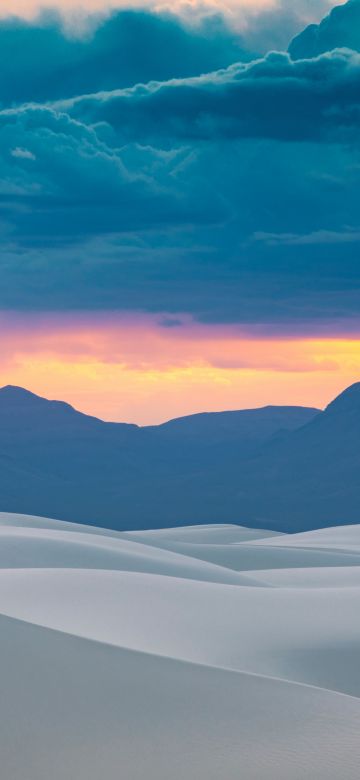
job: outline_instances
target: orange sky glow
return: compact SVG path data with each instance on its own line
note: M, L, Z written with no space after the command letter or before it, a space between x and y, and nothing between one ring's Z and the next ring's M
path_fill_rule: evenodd
M66 400L82 411L105 419L150 424L194 412L253 407L269 404L298 404L324 407L342 388L360 379L360 338L330 337L325 338L281 337L275 335L268 338L247 332L233 326L201 325L184 318L180 327L170 319L163 322L174 326L165 328L158 318L144 315L120 318L77 316L23 316L18 319L8 315L1 318L0 385L18 384L46 397Z

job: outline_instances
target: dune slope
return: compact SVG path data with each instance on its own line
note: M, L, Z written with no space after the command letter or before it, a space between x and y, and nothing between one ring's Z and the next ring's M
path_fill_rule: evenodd
M360 650L360 537L357 528L345 527L288 536L224 525L121 534L41 518L1 514L0 519L0 663L3 670L0 711L0 747L4 780L62 780L66 777L87 780L124 777L133 780L210 780L236 780L299 780L307 778L356 780L358 776L360 712L360 681L357 664Z

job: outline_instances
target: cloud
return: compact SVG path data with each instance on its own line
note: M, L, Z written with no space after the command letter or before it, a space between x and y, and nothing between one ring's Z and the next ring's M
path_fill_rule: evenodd
M15 148L11 150L11 155L16 158L22 159L35 160L36 158L34 154L29 150L21 147L15 147Z
M291 3L286 0L279 0L251 15L245 17L246 26L245 31L245 38L249 47L264 54L272 50L286 50L293 38L303 31L305 26L320 21L333 5L333 0L297 0ZM343 3L347 0L338 0ZM236 10L234 16L236 20Z
M91 313L84 312L53 314L48 312L32 314L0 314L0 323L3 335L3 359L15 363L31 353L34 359L55 360L66 363L89 363L114 364L131 371L167 371L175 368L208 367L233 370L249 369L294 372L330 371L337 367L336 357L348 353L353 357L359 341L359 328L342 333L328 322L326 329L313 333L311 339L289 332L284 339L274 328L241 327L227 324L205 324L197 322L187 314L178 314L175 331L166 324L175 319L166 313L154 314L133 313L121 315L113 312L102 313L95 311Z
M64 29L57 15L45 13L30 22L14 18L0 20L0 48L2 52L2 65L0 75L0 99L2 106L31 101L40 102L105 89L109 90L154 79L162 80L199 74L226 66L239 59L248 60L253 55L243 43L241 36L232 30L221 16L206 17L196 25L186 25L175 14L167 13L162 15L141 10L124 10L105 17L94 18L81 34L74 35Z
M114 137L104 140L110 129L105 125L92 126L49 107L27 106L0 113L0 228L2 235L0 308L103 309L165 311L176 320L179 310L205 322L281 323L288 328L310 321L313 327L330 318L357 318L360 306L357 259L353 250L353 241L343 241L339 255L339 235L349 233L348 225L357 225L360 170L357 147L323 142L246 139L195 141L166 150L134 141L121 146ZM11 154L15 148L29 150L36 160Z
M46 0L2 0L0 15L4 17L15 15L27 19L33 19L45 8L55 10L62 15L72 29L84 24L87 18L95 13L106 14L117 9L125 9L146 10L158 12L167 12L171 6L172 12L190 21L194 21L216 13L220 13L227 17L235 27L242 29L247 28L253 20L259 21L264 15L268 22L275 17L278 21L285 13L287 19L296 19L302 28L311 21L318 21L332 4L332 0L298 0L290 10L287 0L189 0L174 0L170 3L165 0Z
M52 0L45 2L41 0L3 0L1 10L3 16L15 14L27 18L35 17L44 7L55 9L74 20L79 12L87 15L96 12L105 12L113 9L124 8L147 8L158 10L169 8L169 3L156 0ZM208 13L209 11L220 10L242 14L247 11L256 13L278 4L272 0L211 0L205 3L201 0L192 0L189 4L181 0L175 0L172 4L177 13L186 15L190 13Z
M337 48L346 48L360 52L360 4L359 0L351 0L344 5L339 5L331 10L330 14L323 19L319 25L313 24L309 26L296 37L291 43L289 49L290 54L294 59L309 58L314 58L325 52L331 51Z
M128 13L127 19L139 25L145 37L127 37L133 45L135 66L150 36L150 53L159 50L159 60L150 59L149 75L155 60L163 70L162 80L97 92L97 78L122 72L117 60L108 71L79 69L79 79L90 85L92 94L66 99L53 93L52 76L48 78L49 101L35 102L35 90L27 103L3 107L0 113L0 228L2 251L0 258L0 307L27 310L82 310L166 312L165 324L173 339L180 328L179 311L203 323L239 323L244 326L312 330L332 320L358 322L360 306L359 271L354 245L358 238L358 209L360 174L360 151L358 146L360 55L347 50L335 51L310 60L293 61L288 54L272 53L251 63L239 62L203 75L174 78L167 75L183 57L184 46L196 47L198 59L191 54L191 69L205 54L225 51L219 31L204 44L203 27L187 31L171 18ZM25 46L20 73L32 72L29 87L40 90L43 66L43 52L37 66L33 52L27 64ZM80 45L94 64L92 44L83 39ZM168 30L172 58L160 41ZM67 75L55 89L66 93ZM151 30L161 30L160 37L151 38ZM123 76L127 84L130 70Z
M122 139L134 138L165 144L188 141L193 142L213 139L268 138L286 141L323 140L333 141L342 140L347 141L357 139L360 110L360 54L346 50L336 50L312 60L292 61L288 54L271 53L263 59L248 64L238 63L227 68L199 77L138 85L133 88L85 96L59 103L57 107L86 123L108 123Z
M76 13L76 3L53 2L51 10L43 11L44 4L11 0L8 6L2 1L0 15L0 48L2 52L2 65L0 73L0 102L3 106L32 101L39 102L104 90L110 90L156 80L160 81L202 74L226 67L237 61L247 61L261 56L271 49L286 49L291 39L308 21L321 18L322 11L329 8L330 0L297 0L290 10L286 1L227 0L207 3L199 2L171 4L153 2L127 3L83 3L83 14ZM27 19L16 17L16 13L28 15ZM66 11L66 24L61 14ZM36 8L42 12L34 15Z
M330 230L322 230L314 231L308 234L297 234L285 233L281 234L271 233L264 233L258 232L253 235L252 240L262 242L272 246L279 246L283 245L290 246L309 246L321 244L331 244L329 245L348 243L360 243L360 230L353 230L349 229L342 232L338 232Z
M0 112L0 178L1 214L8 227L9 241L12 237L27 246L82 241L91 236L132 231L139 227L143 230L193 219L206 222L212 218L210 202L199 201L187 191L185 197L180 184L171 179L171 172L183 161L184 155L181 151L167 154L150 147L131 147L124 149L110 147L100 139L95 129L50 108L32 106Z

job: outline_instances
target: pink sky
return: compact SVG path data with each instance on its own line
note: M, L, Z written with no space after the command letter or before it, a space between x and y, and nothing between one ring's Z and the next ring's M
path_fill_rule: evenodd
M46 6L58 9L66 15L76 19L78 13L104 12L116 8L147 8L157 11L166 10L177 13L189 18L213 11L221 11L231 18L236 26L244 26L249 17L265 9L275 9L281 5L287 6L282 0L1 0L0 15L4 16L11 14L31 18ZM319 19L319 11L316 0L312 3L303 2L299 1L299 16L303 19L304 24ZM330 7L334 5L333 0L323 0ZM324 9L324 3L322 3L320 16ZM340 4L346 0L338 0L337 4Z
M184 317L182 327L162 327L158 317L139 315L123 317L107 315L16 315L2 314L0 318L1 333L0 384L18 384L44 396L68 401L81 410L104 418L147 424L195 412L260 406L267 404L298 404L323 406L345 387L360 378L360 338L338 336L283 339L275 335L268 338L230 326L199 325Z
M102 11L113 8L146 7L157 10L164 9L186 13L201 9L210 8L224 10L228 12L241 14L242 10L267 8L276 7L278 0L208 0L204 2L200 0L177 0L170 2L159 0L1 0L1 13L16 14L30 16L45 7L54 7L67 12L72 12L77 9L87 12Z

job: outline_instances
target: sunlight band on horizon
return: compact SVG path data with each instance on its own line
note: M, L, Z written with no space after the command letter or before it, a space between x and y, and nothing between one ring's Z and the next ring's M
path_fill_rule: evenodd
M166 327L150 316L130 317L111 320L106 316L94 322L90 317L34 317L21 315L18 320L2 318L2 363L0 371L0 385L17 384L46 397L68 401L82 411L107 419L145 424L158 423L170 418L198 412L257 407L266 404L324 406L345 387L358 379L360 371L360 337L314 337L273 335L269 338L231 326L205 325L186 321L180 326L170 320Z

